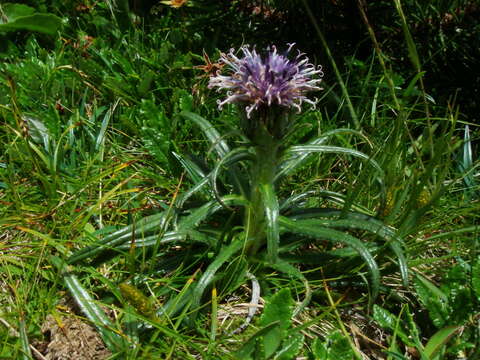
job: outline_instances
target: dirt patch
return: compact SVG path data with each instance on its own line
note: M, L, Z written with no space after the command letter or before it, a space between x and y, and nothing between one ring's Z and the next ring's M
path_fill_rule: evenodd
M89 324L87 320L76 315L71 305L67 303L61 306L62 312L55 312L55 315L48 315L42 327L42 332L45 336L46 340L34 346L42 353L44 359L53 360L102 360L109 357L111 353L106 347L99 334L94 327ZM42 359L38 356L37 359Z

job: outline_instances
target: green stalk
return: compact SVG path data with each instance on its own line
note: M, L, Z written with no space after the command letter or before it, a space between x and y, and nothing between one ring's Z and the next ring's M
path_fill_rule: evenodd
M280 141L273 136L262 126L258 128L254 140L257 145L255 147L255 159L250 173L251 183L250 204L246 210L245 225L247 229L247 243L246 247L249 255L254 255L265 244L267 235L266 212L264 193L261 188L266 185L273 186L279 160L279 149Z

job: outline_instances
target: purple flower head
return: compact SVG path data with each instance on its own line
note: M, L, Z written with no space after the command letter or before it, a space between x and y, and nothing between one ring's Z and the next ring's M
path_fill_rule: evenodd
M323 74L321 67L316 67L308 62L308 58L299 52L294 60L289 60L287 56L294 44L289 44L287 51L283 54L278 54L275 45L268 49L268 53L263 59L254 49L250 50L248 45L241 47L244 56L240 58L235 55L233 49L227 54L222 54L220 61L228 66L232 73L228 76L217 74L210 78L208 88L218 87L218 91L227 89L227 98L218 101L220 110L225 103L245 103L247 118L250 118L252 111L257 110L261 107L276 105L288 108L296 108L300 113L302 103L306 102L315 106L316 100L312 101L305 96L307 92L321 89L318 85L321 81ZM312 77L317 74L317 78Z

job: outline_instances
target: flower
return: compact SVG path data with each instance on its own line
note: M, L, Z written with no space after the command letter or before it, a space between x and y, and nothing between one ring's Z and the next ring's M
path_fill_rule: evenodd
M293 62L286 57L295 44L290 44L285 54L278 54L275 46L267 49L268 53L263 59L254 49L250 50L248 44L240 48L244 56L240 58L235 55L232 48L228 54L222 54L219 60L230 68L232 73L228 76L217 74L210 78L208 88L217 87L219 92L223 89L227 89L227 98L218 101L220 110L225 103L242 103L246 105L247 118L250 118L252 111L257 110L261 107L276 105L288 108L296 108L300 113L302 103L305 102L315 106L316 100L311 100L306 97L307 92L321 89L318 85L322 80L323 73L320 67L315 67L303 53L299 52Z
M160 2L166 5L168 5L174 8L179 8L186 4L188 0L165 0Z

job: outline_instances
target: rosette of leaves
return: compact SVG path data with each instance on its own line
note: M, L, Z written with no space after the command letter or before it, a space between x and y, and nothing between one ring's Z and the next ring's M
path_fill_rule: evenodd
M188 279L187 284L178 284L179 290L164 289L165 303L157 310L157 318L164 316L193 320L201 307L208 289L220 287L222 295L230 293L247 280L247 272L260 277L262 286L269 287L265 272L273 270L300 281L305 287L305 297L292 312L296 316L310 301L310 291L307 279L295 265L308 249L310 259L315 256L317 262L324 263L327 258L362 260L370 275L371 300L378 295L380 283L380 272L375 256L390 249L396 259L403 281L407 283L407 265L401 240L395 235L395 231L367 212L358 211L356 207L305 207L312 192L306 192L283 198L278 195L277 190L288 175L295 173L310 158L320 154L347 155L359 159L371 168L380 185L378 189L382 193L382 168L369 156L352 148L328 145L331 139L346 134L363 137L359 132L349 129L337 129L326 132L302 145L291 145L300 124L295 121L295 110L300 111L302 102L316 103L305 98L305 92L320 89L312 76L322 74L301 53L291 63L286 54L279 54L273 48L264 59L255 52L244 48L244 57L238 58L231 53L223 56L223 62L232 65L233 73L229 76L218 75L210 81L211 87L230 83L229 99L218 102L221 106L230 102L238 104L243 116L239 131L222 135L209 121L197 114L184 110L178 115L198 126L211 144L210 154L216 159L210 167L207 160L175 154L185 169L192 184L189 189L180 194L162 211L143 218L128 226L103 236L100 240L74 253L67 261L68 265L82 264L89 259L95 259L95 265L109 260L109 255L137 256L147 260L144 272L135 274L136 279L147 278L158 272L198 266L195 276ZM380 239L369 243L354 235L366 231ZM334 244L326 255L317 244ZM291 254L296 254L295 262L288 261ZM238 134L238 141L229 140ZM176 245L174 253L167 251ZM246 71L252 71L249 75L241 74Z

